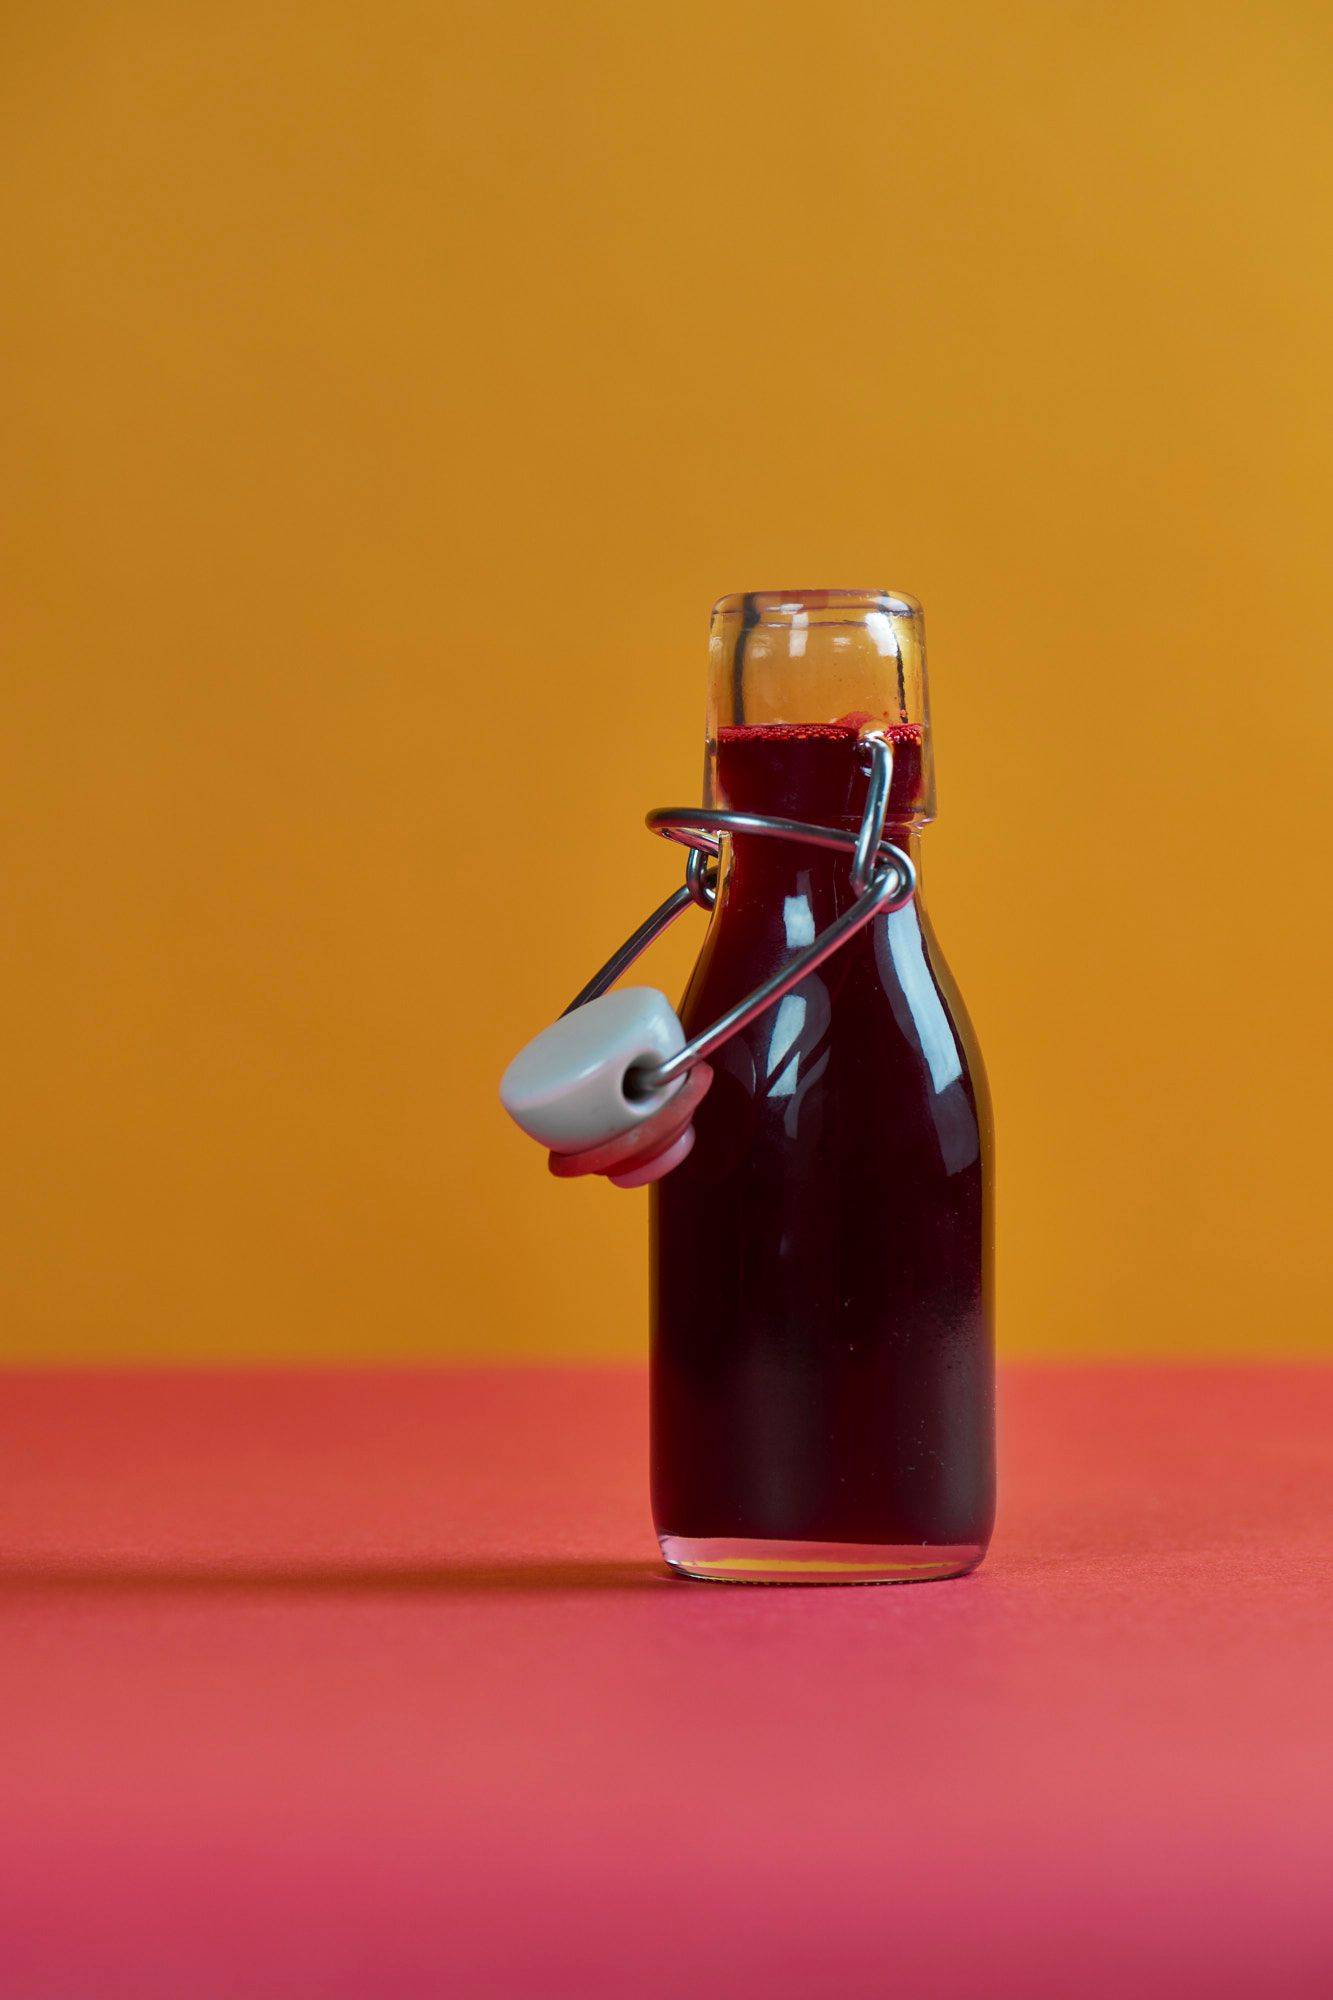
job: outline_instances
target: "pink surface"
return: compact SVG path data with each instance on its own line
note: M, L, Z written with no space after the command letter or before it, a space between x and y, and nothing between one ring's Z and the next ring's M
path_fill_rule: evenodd
M689 1585L658 1572L645 1508L642 1380L610 1373L10 1376L3 1386L3 1800L0 1804L0 1993L18 2000L239 1996L632 1995L1314 1995L1333 1991L1329 1535L1333 1374L1317 1371L1019 1371L1005 1385L1003 1527L988 1565L959 1583L827 1590Z

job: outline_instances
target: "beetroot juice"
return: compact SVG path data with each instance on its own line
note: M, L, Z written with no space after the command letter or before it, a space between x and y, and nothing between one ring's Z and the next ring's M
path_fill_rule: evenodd
M901 911L874 919L801 985L716 1052L714 1085L697 1112L694 1153L653 1190L652 1478L655 1521L669 1562L693 1576L752 1581L916 1580L962 1573L984 1554L995 1510L988 1177L990 1137L985 1085L970 1027L917 894ZM713 735L712 795L723 806L856 829L867 788L861 729L878 725L895 746L888 836L919 860L917 832L931 808L923 657L914 702L901 642L889 650L870 620L886 604L900 623L921 614L909 600L859 593L779 594L724 601L715 617L734 621L714 659L726 672ZM810 940L855 899L844 855L747 834L730 841L712 923L680 1013L687 1035L705 1026ZM870 702L825 720L733 720L760 665L771 709L775 656L787 710L828 691L869 694ZM810 625L828 641L867 630L886 672L861 687L838 653L821 684ZM791 659L792 604L806 612L805 646ZM753 634L777 629L755 665Z

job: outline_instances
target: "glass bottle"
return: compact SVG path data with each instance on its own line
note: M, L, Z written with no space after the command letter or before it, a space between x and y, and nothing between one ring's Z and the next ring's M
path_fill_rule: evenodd
M734 1581L910 1581L964 1574L983 1557L995 1513L989 1103L978 1048L918 893L902 910L874 919L800 986L716 1052L690 1158L652 1189L651 1427L654 1518L667 1562L691 1576ZM709 804L857 828L867 785L862 729L882 728L895 749L886 834L920 865L920 833L935 811L921 606L898 593L822 590L724 597L711 618L706 793ZM704 1027L827 926L854 898L846 856L771 838L740 834L726 841L711 925L680 1011L687 1035Z

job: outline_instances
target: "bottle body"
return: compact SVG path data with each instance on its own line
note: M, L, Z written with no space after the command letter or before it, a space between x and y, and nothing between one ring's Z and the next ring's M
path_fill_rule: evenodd
M917 1581L965 1572L985 1553L995 1511L989 1104L973 1034L918 897L897 912L871 921L811 977L717 1052L713 1087L697 1113L694 1153L652 1191L652 1483L655 1520L667 1559L687 1573L726 1581ZM688 1035L703 1027L816 935L855 898L845 857L750 834L729 841L710 929L681 1011ZM858 718L829 723L721 722L712 741L714 795L737 808L854 827L865 795ZM896 739L889 836L918 855L916 805L928 790L920 723L887 717L880 723Z

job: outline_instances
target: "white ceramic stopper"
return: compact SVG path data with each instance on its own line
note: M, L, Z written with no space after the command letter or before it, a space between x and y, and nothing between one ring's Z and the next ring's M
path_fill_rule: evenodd
M554 1152L571 1152L600 1144L631 1129L661 1109L683 1085L683 1077L661 1089L631 1096L625 1091L625 1076L636 1063L662 1061L684 1046L684 1032L673 1008L661 992L647 988L620 988L590 1002L552 1024L517 1054L504 1073L499 1090L503 1106L526 1133Z

